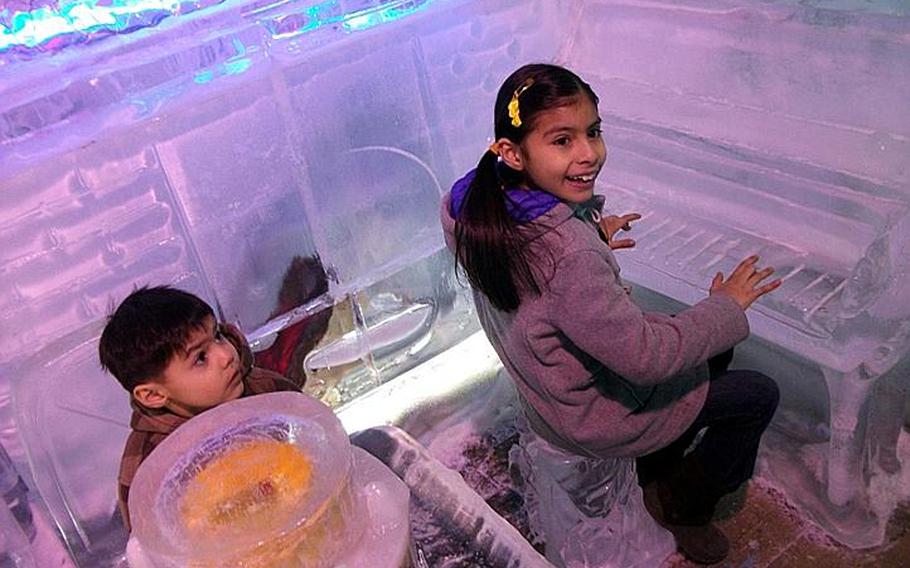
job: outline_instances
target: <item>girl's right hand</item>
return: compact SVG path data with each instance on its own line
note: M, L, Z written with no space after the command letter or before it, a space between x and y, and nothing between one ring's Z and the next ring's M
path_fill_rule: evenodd
M714 276L710 288L710 294L723 293L730 295L745 311L755 300L779 287L783 281L777 279L763 285L758 285L773 273L774 269L769 267L761 270L756 270L756 264L759 260L757 256L753 255L744 260L734 269L729 278L725 280L723 275L720 271Z

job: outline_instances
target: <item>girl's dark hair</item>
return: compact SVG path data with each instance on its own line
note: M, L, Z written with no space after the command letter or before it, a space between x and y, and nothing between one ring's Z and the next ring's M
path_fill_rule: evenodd
M174 356L184 350L192 332L204 326L207 318L215 316L209 305L193 294L166 286L137 288L123 301L110 317L102 333L99 344L99 357L102 368L111 373L130 393L134 387L144 382L154 380L162 374Z
M516 223L509 214L506 205L505 187L520 183L523 175L499 162L496 154L489 149L481 158L456 220L455 232L456 256L473 287L483 293L497 309L508 312L516 310L520 303L519 289L531 290L539 295L540 291L531 269L530 251L515 230ZM598 98L590 86L574 73L559 66L547 64L530 64L517 69L504 82L498 92L494 108L494 140L505 138L519 145L533 128L536 116L544 111L573 103L582 92L597 106ZM521 125L513 126L508 107L514 94L529 81L534 81L518 96Z

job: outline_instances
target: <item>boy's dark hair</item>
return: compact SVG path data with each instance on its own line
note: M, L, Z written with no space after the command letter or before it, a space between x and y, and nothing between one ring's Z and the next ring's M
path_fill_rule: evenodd
M455 229L456 255L472 286L482 292L498 310L510 312L518 308L520 302L519 287L541 293L531 269L530 252L514 230L517 224L507 212L505 188L521 181L521 174L498 162L498 156L489 149L480 160L458 216ZM506 138L518 145L532 129L537 115L544 111L574 103L582 93L597 106L599 99L591 87L574 73L562 67L548 64L529 64L518 69L507 78L499 89L494 108L494 139ZM508 106L516 92L530 80L534 81L519 94L521 125L513 126Z
M161 375L174 355L184 350L191 332L203 326L206 318L215 316L209 305L195 295L167 286L139 287L123 301L109 318L99 341L99 358L102 367L113 375L130 393L135 386L151 380Z

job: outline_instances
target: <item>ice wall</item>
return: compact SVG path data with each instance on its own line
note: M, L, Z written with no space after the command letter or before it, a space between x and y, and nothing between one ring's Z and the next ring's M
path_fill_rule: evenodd
M901 0L816 2L707 0L442 0L228 1L165 2L134 13L108 13L85 26L84 11L70 10L70 27L45 36L22 12L54 9L55 1L3 3L0 53L0 393L14 389L17 416L0 433L49 506L76 559L86 565L118 554L112 490L119 450L127 431L126 394L96 368L95 347L106 310L138 284L172 283L199 294L248 334L258 350L274 346L278 332L331 309L334 340L320 345L300 364L344 399L397 374L477 330L469 302L457 292L436 219L439 193L475 162L489 141L492 100L502 79L522 62L555 60L577 69L600 93L610 160L600 182L610 208L646 213L632 235L640 244L620 257L626 275L637 284L686 303L702 298L711 275L755 251L780 270L787 283L751 311L758 364L773 367L786 359L810 375L777 373L790 407L821 438L782 456L812 454L794 475L805 475L795 498L838 538L861 546L879 541L890 509L873 507L875 485L861 476L867 414L898 416L874 427L892 431L900 413L871 410L873 383L906 397L906 373L897 372L910 344L910 300L902 283L910 238L908 9ZM328 271L328 293L283 302L285 274L295 258L317 256ZM899 490L886 489L878 502L895 501Z
M113 488L129 414L126 393L96 367L97 338L107 311L136 285L170 283L197 293L247 333L256 348L269 348L279 331L332 306L336 338L314 350L307 363L320 381L325 368L343 370L327 379L343 397L387 379L475 331L468 304L458 295L438 224L438 199L457 174L468 168L488 144L489 104L502 77L523 61L553 59L574 7L570 2L482 1L300 1L288 2L177 2L102 29L83 29L0 51L0 289L0 384L14 387L18 428L4 443L25 442L32 477L78 562L93 566L119 553ZM296 305L282 301L284 275L295 257L319 257L328 274L329 292ZM32 23L11 16L4 11L6 29L31 30Z

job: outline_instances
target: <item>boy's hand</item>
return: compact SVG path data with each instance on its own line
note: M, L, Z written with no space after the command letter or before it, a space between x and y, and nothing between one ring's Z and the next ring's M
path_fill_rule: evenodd
M607 241L608 246L613 250L625 248L631 248L635 246L635 241L629 238L613 240L614 235L620 230L627 231L631 229L631 222L640 219L641 215L636 213L632 213L620 216L612 215L605 216L600 220L599 225Z
M718 272L713 279L710 288L710 294L725 293L731 296L745 311L755 300L779 287L782 282L780 278L763 285L758 285L773 273L774 269L769 267L761 270L756 270L756 265L759 260L758 256L754 255L742 261L734 270L728 279L724 280L723 274Z

